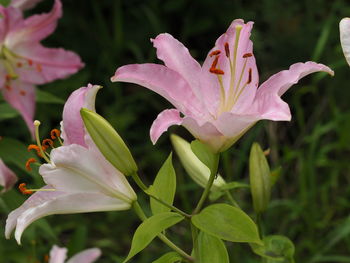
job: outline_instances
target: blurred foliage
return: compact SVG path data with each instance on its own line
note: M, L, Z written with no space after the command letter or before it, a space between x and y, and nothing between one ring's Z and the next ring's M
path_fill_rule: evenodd
M270 0L251 1L233 0L212 1L168 0L129 1L113 0L63 0L64 16L59 22L56 32L43 42L46 46L63 47L81 55L86 67L74 76L39 87L36 118L42 121L41 133L44 138L52 128L59 127L63 103L72 91L90 82L104 86L97 96L97 111L112 123L131 148L145 181L151 183L170 150L169 134L163 135L154 147L148 137L150 125L159 112L169 106L163 98L137 85L110 83L110 78L118 66L130 63L156 62L155 50L149 40L162 32L168 32L184 43L196 59L202 62L218 36L222 34L233 19L238 18L255 21L252 37L261 81L296 62L314 60L331 66L336 72L334 79L319 73L303 80L283 97L290 105L294 120L288 123L259 122L234 146L222 156L220 173L228 180L248 181L248 155L253 141L258 141L265 148L270 148L269 161L273 169L281 166L281 177L274 187L271 203L262 218L264 234L285 235L295 243L295 261L304 263L327 262L350 262L350 178L349 174L350 130L350 110L349 106L350 90L347 90L350 70L344 59L339 42L338 24L341 18L350 15L350 3L345 0L306 0L302 1L282 0L278 1ZM18 246L13 239L7 241L0 234L0 262L41 262L54 244L69 247L69 256L87 247L97 246L103 249L103 257L97 262L122 262L130 246L131 237L139 222L131 211L50 216L35 223L25 231L22 246ZM15 138L26 144L32 142L22 119L0 101L0 108L8 114L0 121L0 135L5 138ZM175 205L189 212L199 197L201 189L191 181L177 163L178 190ZM7 213L20 205L27 197L19 194L17 190L13 190L0 197L1 228L3 230ZM252 263L261 261L246 245L227 243L231 262ZM136 257L133 262L150 262L169 250L161 242L155 241L142 253ZM8 164L19 176L20 180L39 187L42 183L35 170L29 174L19 167L18 163L8 160ZM245 210L252 212L249 190L242 188L234 192L236 198ZM181 246L187 249L191 247L190 233L186 232L183 225L179 224L173 229L181 238ZM49 11L54 1L45 0L27 14ZM190 135L181 127L175 127L170 130L190 139ZM25 147L6 147L10 153L15 148L27 153ZM5 158L6 152L1 151L1 158ZM140 195L140 202L146 204Z

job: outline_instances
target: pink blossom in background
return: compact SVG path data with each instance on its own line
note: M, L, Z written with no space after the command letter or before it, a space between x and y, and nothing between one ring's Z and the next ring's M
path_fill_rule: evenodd
M97 91L102 87L88 84L88 87L83 87L73 92L66 102L63 112L63 120L61 124L62 134L61 136L64 141L63 146L55 148L50 152L50 162L40 166L39 172L46 184L41 191L37 191L24 202L21 206L10 213L6 222L5 234L8 239L12 231L16 228L15 233L15 237L18 243L20 243L21 236L26 227L36 220L45 216L55 214L65 214L104 211L128 210L137 198L135 193L129 184L125 176L107 161L98 149L84 129L83 122L80 116L80 109L83 107L91 110L95 110L95 99Z
M35 85L48 83L57 79L61 79L77 72L83 65L79 56L72 52L59 48L47 48L41 45L40 41L52 34L56 27L58 19L62 16L62 6L60 0L56 0L53 9L48 13L42 14L24 18L21 10L12 6L6 7L0 6L0 12L1 16L0 23L0 89L6 101L19 111L32 133L33 131L33 118L35 110ZM23 7L32 4L36 1L23 1ZM20 1L16 1L11 4L19 6Z
M350 65L350 18L343 18L340 22L339 26L340 32L340 39L342 48L346 59L349 65Z
M22 10L26 10L32 8L38 3L42 1L43 0L12 0L9 5Z
M143 86L157 93L167 99L175 108L162 111L153 123L150 132L151 139L154 144L170 125L182 125L190 131L194 136L210 146L214 152L224 151L240 138L243 134L259 120L266 119L277 121L289 121L291 117L289 106L280 98L292 85L297 83L301 78L311 73L323 71L333 75L333 71L327 66L313 62L299 63L294 64L287 70L282 71L272 76L259 86L259 76L253 51L253 44L250 38L253 22L244 23L240 18L233 21L227 31L217 39L214 48L210 50L202 66L192 57L185 46L169 34L161 34L151 40L157 51L157 57L165 63L165 65L153 64L135 64L123 66L117 69L111 80L115 81L135 83Z
M96 261L101 255L101 251L97 248L93 248L85 250L75 255L67 261L65 261L67 257L67 250L66 248L62 248L55 245L51 249L49 257L49 262L47 263L65 263L63 262L70 263L91 263Z
M6 192L7 191L13 187L17 180L17 177L12 170L9 169L1 159L0 160L0 186L4 187L3 188L0 193Z

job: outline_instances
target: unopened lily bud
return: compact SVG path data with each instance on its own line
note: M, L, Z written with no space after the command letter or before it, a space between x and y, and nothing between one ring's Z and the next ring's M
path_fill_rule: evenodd
M260 213L266 210L268 204L270 199L271 189L270 169L267 161L263 151L258 143L254 143L251 148L249 162L250 184L251 192L253 201L254 209L256 213Z
M131 175L138 170L137 166L130 151L126 145L123 140L115 130L109 123L108 121L98 114L94 112L84 108L82 108L80 112L86 129L94 142L98 148L107 160L122 173L127 176Z
M174 148L184 168L190 177L198 184L204 188L209 180L210 174L210 169L202 162L199 159L194 153L191 148L191 144L186 141L180 137L176 135L171 135L170 137ZM217 175L212 186L211 191L218 191L222 186L226 184L223 178L219 175Z

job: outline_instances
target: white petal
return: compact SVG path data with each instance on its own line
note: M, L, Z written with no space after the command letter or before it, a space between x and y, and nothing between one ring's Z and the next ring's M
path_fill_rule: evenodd
M340 30L340 39L343 51L346 59L349 65L350 65L350 18L343 18L340 22L339 26Z
M55 245L51 248L49 259L49 263L64 263L65 260L67 256L67 250L66 248L62 248Z
M101 254L101 250L97 248L92 248L83 251L77 254L67 261L66 263L91 263L97 260L98 256L99 258Z

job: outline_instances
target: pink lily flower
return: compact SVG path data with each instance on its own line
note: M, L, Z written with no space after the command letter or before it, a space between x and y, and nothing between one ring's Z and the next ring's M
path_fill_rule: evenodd
M253 22L244 23L240 18L233 21L226 33L220 36L216 42L214 47L208 54L202 66L191 56L188 50L183 44L167 33L158 35L152 42L157 51L157 57L165 63L165 65L153 64L135 64L123 66L117 69L111 80L115 81L137 83L157 93L167 99L176 108L162 111L153 123L150 132L151 141L155 144L159 137L172 125L182 125L187 129L197 138L211 147L214 152L224 151L240 138L243 134L259 120L266 119L277 121L289 121L291 117L289 106L280 98L292 85L297 83L299 79L313 72L324 71L333 75L333 71L325 65L310 62L293 64L288 70L282 71L272 76L259 86L259 76L253 52L253 44L250 38Z
M350 66L350 18L343 18L340 22L339 26L340 32L340 39L343 52L348 63Z
M96 261L101 255L101 250L97 248L91 248L83 251L75 255L67 261L65 261L67 257L67 250L66 248L62 248L55 245L51 249L48 263L65 263L63 262L70 263L91 263Z
M40 166L39 172L47 186L45 186L39 190L27 189L22 184L21 191L28 194L36 191L20 207L10 213L6 222L5 236L9 238L12 231L16 228L15 233L16 240L20 244L21 236L26 227L36 220L45 216L55 214L64 214L106 211L128 210L137 198L135 193L122 173L115 168L105 159L84 129L83 122L80 116L80 109L83 107L91 110L95 110L95 101L96 93L102 86L90 85L83 87L73 92L66 102L63 112L63 120L61 124L62 134L61 136L64 141L63 146L52 149L46 158L47 163Z
M3 193L7 191L13 187L17 180L17 177L12 170L9 169L1 159L0 160L0 186L4 187L3 188L0 192L1 193Z
M6 101L19 111L31 131L34 132L33 122L33 118L35 110L35 85L47 83L57 79L61 79L77 72L83 65L79 57L75 53L59 48L47 48L41 45L40 41L50 35L56 28L58 19L62 16L62 6L60 0L55 0L54 8L48 13L37 15L24 19L21 10L11 6L7 7L0 6L0 13L1 17L0 24L0 89ZM35 1L21 1L23 2L16 1L12 4L22 8L31 6Z
M23 10L23 11L34 7L37 3L43 1L41 0L12 0L10 4L10 6L12 6L19 9Z

